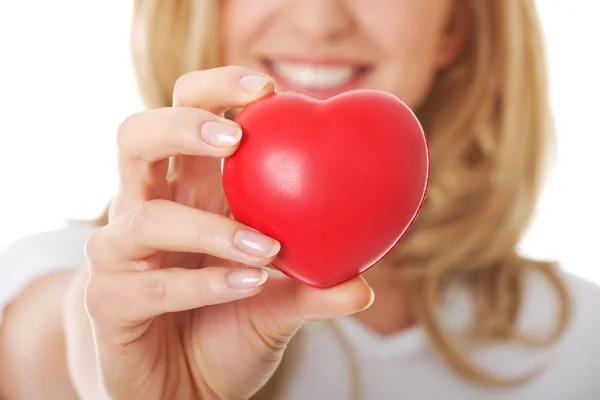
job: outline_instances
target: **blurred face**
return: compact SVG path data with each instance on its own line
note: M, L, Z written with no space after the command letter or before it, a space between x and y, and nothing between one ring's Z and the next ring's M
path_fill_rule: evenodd
M242 65L268 74L276 80L278 91L291 90L302 92L320 98L327 98L348 90L360 88L380 89L397 95L413 108L417 108L427 95L438 70L448 65L456 56L464 35L464 16L453 0L223 0L222 27L225 64Z

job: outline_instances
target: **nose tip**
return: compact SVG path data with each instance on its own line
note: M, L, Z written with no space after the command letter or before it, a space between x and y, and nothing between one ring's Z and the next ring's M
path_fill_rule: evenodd
M334 0L298 0L290 11L290 16L291 22L298 32L316 39L335 39L348 34L351 30L354 22L350 11L344 1Z

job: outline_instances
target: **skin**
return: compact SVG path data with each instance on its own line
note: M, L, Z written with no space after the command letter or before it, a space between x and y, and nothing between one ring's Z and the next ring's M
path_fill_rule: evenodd
M10 306L0 333L0 386L8 399L61 398L103 398L106 389L114 399L142 398L147 399L246 399L267 381L280 361L286 344L305 322L353 314L382 334L397 331L413 322L403 302L401 291L387 283L386 260L364 275L378 294L378 301L367 310L374 300L372 290L361 276L329 290L310 289L273 272L266 281L260 267L270 264L279 247L276 242L228 218L220 180L220 159L236 152L239 136L215 143L215 126L235 131L237 125L222 118L224 110L239 108L274 91L275 85L261 59L293 56L318 62L320 57L352 58L357 53L371 68L359 86L374 87L395 93L416 109L427 95L438 69L447 65L458 51L464 21L451 0L392 1L254 0L227 0L223 15L225 65L245 65L191 73L180 78L175 87L173 108L146 111L129 117L118 129L120 189L112 204L109 224L91 235L86 250L90 267L76 273L58 272L33 281ZM37 363L23 363L23 359L31 360L34 347ZM45 332L35 328L44 320ZM278 81L276 87L285 89L285 82Z
M298 59L314 64L337 60L334 64L360 63L369 65L371 69L364 80L353 86L375 88L394 93L414 109L418 108L429 92L437 71L447 66L455 57L464 38L465 18L464 12L456 6L452 0L376 0L372 1L362 0L329 1L315 0L226 0L224 4L222 37L224 42L224 56L227 64L244 66L269 74L263 62L264 58L279 60ZM278 81L278 90L284 90L289 88L286 82Z
M468 27L465 10L452 0L373 0L324 1L320 0L227 0L224 4L222 30L226 63L232 65L243 65L268 75L273 73L265 64L263 60L294 61L310 64L344 65L357 63L369 65L370 70L361 81L347 87L327 91L328 96L346 90L364 87L375 88L394 93L413 109L418 109L430 91L438 71L448 66L456 57L464 43ZM354 316L380 335L392 334L413 324L414 319L399 288L390 279L391 272L385 259L363 275L377 294L377 300L371 308ZM278 90L299 90L321 98L323 93L315 89L293 87L287 82L275 76Z

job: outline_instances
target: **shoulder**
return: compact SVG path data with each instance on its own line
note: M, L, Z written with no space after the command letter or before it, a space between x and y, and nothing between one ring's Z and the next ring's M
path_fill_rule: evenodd
M561 275L571 296L582 301L591 301L600 304L600 280L598 282L587 279L577 275L571 274L567 272L563 272Z
M600 328L600 285L594 281L572 273L563 266L555 276L557 283L553 282L553 277L539 273L531 273L526 283L526 291L522 316L522 324L527 325L529 320L531 325L540 325L544 322L555 323L555 319L550 319L551 315L555 318L559 312L561 304L568 305L568 323L567 334L582 333L588 332L591 327Z
M83 260L84 248L87 238L96 227L90 223L78 223L68 225L62 228L55 230L36 233L19 239L13 242L0 251L0 268L4 268L5 266L18 261L19 265L34 264L44 265L57 263L66 264L78 263Z
M520 323L528 333L532 331L539 336L547 336L548 328L555 327L562 297L569 307L567 324L563 334L557 342L547 350L547 372L541 382L551 387L553 381L568 382L570 398L594 398L600 390L600 382L597 371L600 367L600 346L596 343L600 330L600 285L592 280L570 273L570 269L563 268L557 276L566 291L561 294L547 277L531 277L528 283L528 289Z
M591 355L599 361L597 364L600 366L600 347L596 345L597 337L600 332L600 286L597 282L575 275L566 272L562 272L561 276L566 287L570 307L569 312L569 323L565 335L565 346L567 346L570 352L574 352L582 355ZM538 304L538 309L542 307L542 304Z
M0 293L0 310L26 285L33 280L58 268L79 267L85 266L86 262L85 253L85 244L88 237L96 226L90 223L79 223L68 225L60 229L33 234L19 239L0 250Z
M565 326L561 336L549 346L530 346L512 342L498 342L478 349L472 355L477 366L496 375L509 378L517 378L535 371L545 371L541 378L532 386L526 386L526 390L537 392L551 387L557 390L561 382L570 381L570 386L561 390L570 390L571 398L588 398L594 389L600 393L600 382L595 371L600 367L600 348L597 344L597 337L600 332L600 287L597 282L572 273L576 269L568 265L560 265L558 270L532 270L524 275L522 301L519 305L518 319L516 329L521 337L545 341L552 338L557 328L561 326L561 318L563 307L567 307ZM461 328L473 318L473 308L475 301L470 295L465 296L463 291L458 291L459 296L452 297L452 306L448 308L448 321L451 327Z
M569 347L571 352L574 346L584 346L600 332L600 287L598 283L575 274L571 273L569 267L562 266L553 274L538 272L532 272L526 275L525 288L518 326L527 333L539 337L547 337L556 327L560 317L566 311L566 326L562 338L558 342L560 347ZM600 357L600 347L595 349Z

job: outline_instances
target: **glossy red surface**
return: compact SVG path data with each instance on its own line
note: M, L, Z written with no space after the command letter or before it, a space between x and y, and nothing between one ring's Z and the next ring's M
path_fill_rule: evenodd
M239 150L223 162L223 181L226 197L233 215L239 221L280 241L282 248L273 265L292 278L314 287L325 288L339 284L366 271L396 246L417 217L425 197L429 175L429 154L426 137L414 113L397 98L385 92L361 89L345 93L323 101L291 92L278 93L257 101L242 110L236 119L244 133Z

